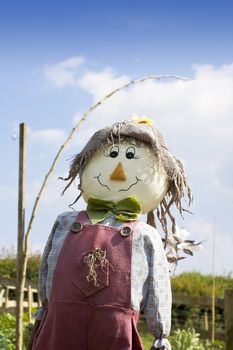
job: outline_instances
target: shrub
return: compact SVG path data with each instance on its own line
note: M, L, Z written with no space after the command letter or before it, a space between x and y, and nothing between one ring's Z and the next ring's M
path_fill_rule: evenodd
M199 334L194 331L196 330L192 329L182 330L179 329L174 332L173 336L170 337L170 340L172 347L173 350L205 350L204 346L201 342L199 338Z
M14 316L8 313L3 313L1 314L0 315L0 349L3 350L14 350L15 348L16 335L15 334L16 321ZM23 350L26 350L26 344L27 344L30 331L31 327L28 322L24 322L24 337L23 341L24 345L23 346ZM28 315L24 315L24 320L26 320Z
M186 295L207 296L211 296L212 290L212 275L203 275L197 272L190 272L188 273L183 273L177 276L172 277L172 290L174 294L181 295ZM230 276L216 276L216 297L223 297L225 288L233 288L233 278Z
M15 348L15 317L8 313L6 313L0 315L0 349L5 350L14 350Z
M1 278L16 278L16 261L15 257L8 257L0 259L0 274ZM28 262L26 276L27 280L34 282L37 282L38 278L40 259L40 255L32 255L28 257Z
M213 344L208 340L201 340L200 338L200 334L196 333L194 329L188 328L190 329L183 329L181 330L179 329L174 332L172 336L168 337L172 347L172 350L210 350L214 349L217 350L221 350L225 349L225 347L224 342L218 341L217 341Z

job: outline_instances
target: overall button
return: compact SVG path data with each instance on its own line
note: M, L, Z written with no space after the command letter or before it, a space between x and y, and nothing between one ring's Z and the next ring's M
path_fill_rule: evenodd
M125 237L129 236L132 232L131 228L129 226L125 226L120 230L120 234L124 237Z
M83 227L83 224L79 222L74 222L71 226L71 231L75 234L81 231L82 231Z

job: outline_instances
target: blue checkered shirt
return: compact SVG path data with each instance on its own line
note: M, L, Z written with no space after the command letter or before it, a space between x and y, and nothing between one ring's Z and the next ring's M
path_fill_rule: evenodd
M156 229L143 222L139 222L134 229L132 244L131 291L132 309L136 311L143 311L145 315L149 331L154 335L155 339L153 346L158 349L163 346L168 350L172 349L166 337L169 335L170 330L171 316L171 292L169 271L166 257L161 238ZM39 292L42 303L47 299L49 302L52 286L53 278L58 256L60 252L65 239L70 229L70 227L77 217L78 212L65 212L58 216L56 220L43 252L39 276ZM101 223L109 226L120 227L123 223L117 220L112 216ZM40 318L43 312L43 308L36 313L36 318Z

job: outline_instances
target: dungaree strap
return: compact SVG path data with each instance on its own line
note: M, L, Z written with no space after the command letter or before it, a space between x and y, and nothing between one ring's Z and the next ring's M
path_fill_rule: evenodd
M86 211L85 212L84 210L79 212L75 220L76 222L80 222L80 223L84 224L86 223L91 224L90 220ZM122 226L120 228L122 232L125 228L130 227L132 231L138 223L139 221L137 220L133 220L135 221L123 222L122 221ZM127 237L127 234L126 235Z

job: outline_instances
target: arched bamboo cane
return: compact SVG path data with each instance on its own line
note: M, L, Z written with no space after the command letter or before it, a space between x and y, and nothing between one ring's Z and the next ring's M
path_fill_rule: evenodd
M59 149L56 155L48 172L45 177L34 204L25 236L24 237L22 248L23 249L22 256L22 267L21 272L19 278L19 283L17 293L23 294L26 276L28 252L29 234L30 235L36 214L39 202L42 195L47 184L48 180L50 176L53 172L56 165L64 149L69 143L81 125L93 111L94 111L100 106L108 99L117 93L129 87L143 82L149 80L173 79L187 81L187 78L174 75L163 75L159 76L151 75L150 76L146 76L139 79L132 80L126 83L120 87L113 90L107 94L101 99L89 107L87 111L83 115L75 126ZM19 334L19 329L22 328L23 303L21 302L17 309L18 309L19 315L16 315L16 333ZM16 350L21 350L22 339L16 339ZM22 298L18 298L18 300L22 300Z

